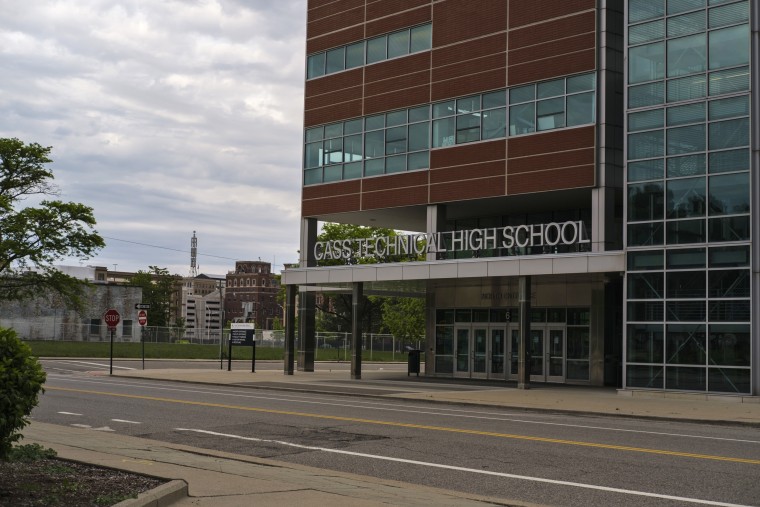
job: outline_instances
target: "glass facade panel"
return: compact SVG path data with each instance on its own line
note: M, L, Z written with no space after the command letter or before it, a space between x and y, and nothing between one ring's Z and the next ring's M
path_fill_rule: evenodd
M536 119L538 131L560 128L565 126L565 104L564 98L556 98L552 99L539 101L536 104Z
M748 149L741 149L737 150L723 151L709 154L709 173L718 173L738 171L749 170L749 163L750 161Z
M667 103L675 102L700 98L707 96L707 81L704 73L695 75L669 80L667 84Z
M501 108L484 111L482 117L482 136L483 140L501 138L506 137L506 127L507 117L506 108Z
M706 173L706 159L704 154L700 154L696 155L691 155L667 158L667 177L672 178L701 175Z
M664 155L664 133L661 129L657 131L653 131L637 133L628 135L628 159L632 160L658 157Z
M733 27L711 31L709 38L709 67L711 70L742 65L746 65L749 61L749 28L746 24Z
M326 61L326 73L328 74L337 72L341 71L345 69L345 46L340 48L334 49L327 52Z
M655 41L664 38L665 32L665 21L661 19L633 26L629 30L629 45L635 45Z
M651 182L628 186L628 221L651 220L662 219L664 207L664 199L663 184L660 182Z
M627 88L628 90L628 108L636 108L655 105L664 103L665 99L665 84L662 82L655 82Z
M628 5L628 18L630 23L633 23L647 20L663 16L665 12L665 0L629 0Z
M667 108L667 126L676 126L693 123L701 122L705 122L705 114L706 110L704 101L696 103L679 106L675 106Z
M705 31L706 19L706 15L704 9L696 12L668 18L667 25L667 37L676 37L683 36Z
M705 71L707 66L706 57L706 34L698 34L696 35L670 40L667 43L667 73L668 77L676 77Z
M636 388L661 389L664 387L664 368L661 366L652 366L630 365L626 369L626 386Z
M532 102L509 107L510 136L520 135L535 132L535 103Z
M746 22L749 20L749 3L744 1L721 7L710 9L709 14L709 27L713 28Z
M749 144L749 118L742 118L740 119L711 123L709 126L709 146L711 150L715 150L745 146Z
M627 164L628 174L628 182L634 182L648 180L659 179L663 178L663 173L664 159L651 159L637 162L631 162Z
M628 362L639 363L662 363L664 355L664 338L663 325L639 324L630 324L627 328L627 334L630 338L628 343L627 354L627 358Z
M686 12L692 10L705 7L705 0L667 0L667 14L669 15L678 14L682 12Z
M749 72L747 67L741 67L739 68L709 73L709 96L733 93L749 89Z
M659 42L629 49L629 67L628 80L629 84L633 84L661 79L665 76L665 47L664 43Z
M736 216L738 217L717 218L709 220L709 242L723 242L746 241L750 239L750 233L749 216Z
M375 63L387 59L387 35L367 40L366 51L366 60L367 64Z
M644 130L656 129L664 126L663 109L655 109L629 114L628 117L628 132L634 132Z
M704 151L706 143L705 134L705 125L693 125L691 126L681 127L668 129L667 134L667 155L673 155L684 154L699 151Z
M404 31L392 33L388 37L388 46L387 53L388 59L405 55L409 53L410 37L409 31Z
M685 218L701 216L705 216L706 206L706 182L704 177L698 178L690 178L673 180L667 181L667 197L666 202L667 218Z
M709 327L709 364L723 366L750 366L751 348L751 341L750 326L746 324L714 324Z
M666 370L666 389L675 390L691 390L704 391L706 388L706 368L682 367L668 367Z
M708 380L709 382L709 390L713 392L740 393L749 394L751 391L750 383L751 375L750 369L724 368L708 368L709 374Z
M709 179L709 203L711 215L750 213L750 190L749 173L737 173L727 175L711 176Z

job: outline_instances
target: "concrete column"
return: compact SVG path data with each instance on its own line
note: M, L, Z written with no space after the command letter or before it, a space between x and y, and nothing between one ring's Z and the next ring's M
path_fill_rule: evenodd
M293 285L287 285L286 288L285 341L284 354L284 375L294 375L295 346L295 327L296 295L297 286Z
M297 361L297 371L314 372L315 344L315 314L316 300L314 292L301 292L299 300L299 347ZM317 236L317 220L313 218L303 218L301 224L300 257L300 267L313 267L317 265L313 250Z
M528 276L521 276L518 282L519 321L520 337L518 351L518 389L529 389L530 379L530 366L528 354L530 343L530 311L531 289L531 278Z
M299 346L297 362L297 371L314 372L315 346L315 308L316 304L314 292L301 292L299 299Z
M352 345L351 368L351 379L361 379L362 332L362 312L361 312L363 296L363 283L358 282L353 283L352 292Z

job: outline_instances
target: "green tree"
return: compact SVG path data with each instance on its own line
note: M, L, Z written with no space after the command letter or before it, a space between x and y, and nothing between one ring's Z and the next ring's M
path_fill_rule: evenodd
M420 298L390 297L392 298L385 298L382 304L382 316L383 328L400 340L418 340L425 336L425 300Z
M184 322L179 319L172 321L177 314L176 310L179 299L178 294L178 282L182 279L177 275L171 275L168 269L150 265L148 271L139 270L127 281L131 285L142 287L142 302L150 305L149 315L150 319L148 323L152 326L165 327L172 326L184 326Z
M52 161L49 157L52 148L33 143L27 144L15 138L0 138L0 300L18 300L38 296L42 293L57 293L67 305L81 308L83 292L86 284L75 278L64 274L54 267L53 263L72 257L84 260L90 257L105 245L103 238L93 229L96 223L92 208L79 203L48 199L58 195L58 189L52 184L53 174L48 166ZM36 205L26 205L26 200L30 198L34 201L40 200Z
M46 375L38 361L31 353L31 349L17 337L15 330L0 328L0 459L6 459L14 443L22 437L19 431L29 423L28 417L33 409L38 403L38 396L46 379Z

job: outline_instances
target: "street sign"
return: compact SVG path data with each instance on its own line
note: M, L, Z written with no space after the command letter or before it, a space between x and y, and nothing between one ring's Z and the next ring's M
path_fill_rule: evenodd
M115 329L120 321L120 315L118 311L114 309L108 309L104 315L104 320L109 329Z
M138 310L149 310L150 308L150 304L148 303L136 303L135 305L135 309Z
M147 311L143 310L139 310L138 313L138 324L141 326L145 326L147 323Z
M240 346L253 346L255 342L255 325L252 323L231 323L230 340L230 344Z

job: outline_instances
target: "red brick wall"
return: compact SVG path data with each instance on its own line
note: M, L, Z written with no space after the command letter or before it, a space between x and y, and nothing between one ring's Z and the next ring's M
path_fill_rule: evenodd
M592 71L596 68L596 0L308 0L307 53L317 52L426 22L433 22L433 50L307 81L305 92L305 127L324 124L571 74ZM587 187L595 185L595 128L591 126L431 150L431 170L304 187L302 212L304 216L527 193L556 189Z

